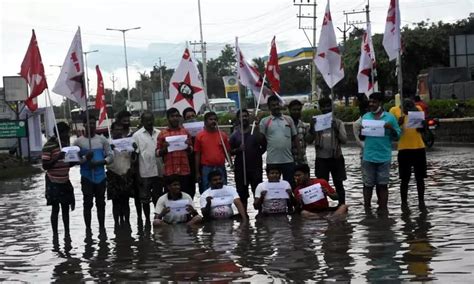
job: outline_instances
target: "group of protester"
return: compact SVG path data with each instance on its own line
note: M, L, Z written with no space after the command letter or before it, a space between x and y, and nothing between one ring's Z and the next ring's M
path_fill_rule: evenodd
M79 162L64 163L65 153L61 151L59 141L63 147L69 145L70 129L66 123L58 122L55 137L50 138L43 148L43 166L46 171L46 197L48 205L52 205L51 221L54 238L58 238L58 214L61 207L65 231L65 239L69 239L69 208L74 209L74 191L69 179L69 167L80 163L81 185L83 196L83 214L87 236L91 236L91 212L95 198L100 237L107 237L104 223L106 198L112 200L115 228L130 228L129 198L134 198L139 227L143 226L143 214L146 229L150 229L152 224L158 226L177 223L195 224L208 219L232 218L238 216L244 222L248 220L249 186L254 198L253 206L259 215L300 213L304 217L336 216L345 214L347 210L344 185L346 178L345 162L341 146L348 141L344 123L333 116L331 126L324 130L316 131L314 118L309 125L301 120L302 103L296 100L289 104L289 116L282 113L282 107L278 96L272 96L267 99L270 115L261 119L255 118L255 126L252 131L250 113L243 108L235 115L241 123L230 136L219 129L217 113L207 112L204 116L204 128L193 137L182 124L196 121L196 112L191 108L185 109L182 114L174 107L166 111L168 126L161 130L154 127L154 115L145 111L141 117L141 127L133 133L130 127L130 112L120 111L111 127L111 139L131 138L133 150L118 149L106 137L95 134L97 120L92 116L84 119L85 132L72 143L80 148ZM413 167L417 183L419 206L424 207L424 179L426 175L426 155L421 135L422 129L406 128L408 111L418 110L413 101L405 99L401 107L395 107L388 112L382 109L383 94L373 93L367 101L360 101L361 118L354 123L354 133L361 148L361 165L365 208L370 208L373 188L375 187L380 211L387 208L392 146L392 141L398 141L398 155L402 205L407 206L408 185ZM384 120L385 135L380 137L362 136L362 120ZM314 179L310 177L306 148L308 144L314 144L316 152ZM318 104L323 115L332 112L333 103L330 98L321 98ZM233 165L235 187L227 185L226 160ZM172 137L185 137L184 147L171 147ZM196 209L193 202L196 191L196 182L199 190L201 215ZM266 152L266 181L263 180L263 156ZM327 197L337 201L337 206L330 207ZM151 202L154 206L154 217L151 221ZM237 208L238 214L234 216L233 205ZM329 183L330 174L334 188Z

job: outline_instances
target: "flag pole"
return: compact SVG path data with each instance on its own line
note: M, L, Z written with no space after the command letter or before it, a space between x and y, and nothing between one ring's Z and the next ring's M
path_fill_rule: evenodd
M56 131L58 143L59 143L60 150L62 150L62 144L61 140L59 136L59 132L58 130L57 123L53 107L52 101L50 95L49 89L47 87L46 92L47 90L47 103L49 99L49 104L51 108L52 114L53 112L53 117L54 127ZM47 129L45 132L47 133ZM46 118L45 121L47 120ZM46 123L45 124L46 126Z
M259 110L260 102L263 91L264 85L266 78L266 73L265 71L262 81L262 86L261 86L258 98L257 105L255 112L255 117L256 119ZM251 134L252 135L254 133L255 125L256 127L255 120L254 120L252 125Z
M397 62L397 73L398 89L401 101L403 98L403 84L402 69L401 50L398 51Z
M240 84L238 79L238 87L239 85L238 94L240 110L239 112L240 114L240 121L241 135L242 155L243 176L244 181L244 185L247 186L246 166L245 146L245 139L243 123L243 117L242 108L243 110L242 102L240 94ZM238 37L236 37L236 46L238 46ZM239 64L239 61L237 61L236 64ZM238 73L238 67L236 70L237 70Z

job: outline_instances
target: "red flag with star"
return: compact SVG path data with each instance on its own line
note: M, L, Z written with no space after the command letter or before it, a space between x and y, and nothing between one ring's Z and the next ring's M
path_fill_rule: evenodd
M27 82L30 88L30 93L25 103L30 111L35 111L38 107L37 103L33 99L37 97L47 88L48 88L43 65L36 37L34 30L32 30L32 36L25 56L21 65L21 69L20 74Z
M173 107L178 109L181 112L188 107L192 107L198 113L204 105L206 100L201 77L198 70L191 57L189 50L186 48L183 54L181 61L175 71L170 81L169 94L170 96L168 105L168 109Z
M337 42L331 15L330 10L330 2L328 0L321 30L319 42L317 48L317 52L314 60L318 69L321 73L325 81L330 88L333 88L344 76L343 63L341 54Z
M100 110L99 117L98 125L101 125L102 123L106 118L106 106L105 95L103 78L100 69L98 65L96 65L97 81L98 85L97 86L97 91L95 104L95 108Z
M270 84L272 90L277 93L280 93L280 69L278 60L278 56L275 39L275 36L274 36L271 43L271 47L269 59L267 65L265 72L267 79Z

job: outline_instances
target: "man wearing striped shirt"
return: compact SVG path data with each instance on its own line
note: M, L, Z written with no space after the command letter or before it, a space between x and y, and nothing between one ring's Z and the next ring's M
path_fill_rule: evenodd
M43 169L47 171L45 176L46 184L45 196L48 205L52 206L51 221L54 242L58 242L58 217L61 206L64 228L64 237L65 241L70 241L69 222L69 206L73 211L75 207L75 201L73 188L69 179L69 174L70 164L64 162L65 153L60 151L61 150L58 140L59 138L63 147L69 145L69 135L70 127L64 122L59 122L57 125L57 131L55 128L55 136L50 138L43 147L42 152L42 163Z

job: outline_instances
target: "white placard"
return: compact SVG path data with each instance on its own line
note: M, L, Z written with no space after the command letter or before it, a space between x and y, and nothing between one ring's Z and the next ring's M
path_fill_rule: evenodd
M234 196L230 194L225 190L211 190L210 195L211 196L213 197L211 201L211 207L221 206L225 205L229 205L233 204L234 198Z
M268 200L275 199L289 199L289 196L283 183L277 182L273 183L269 182L267 184L267 192L265 196L265 199L270 199Z
M114 150L116 150L119 152L125 151L128 152L132 152L134 151L133 144L134 141L132 137L130 137L126 138L116 139L112 141L112 145L115 145Z
M185 199L182 199L178 200L170 200L166 201L166 207L169 207L170 209L170 213L174 215L182 215L187 214L186 208L189 203L189 200Z
M79 162L80 160L79 154L80 150L81 149L77 146L67 146L69 147L64 147L60 150L63 152L65 152L64 162L66 163L71 162Z
M320 131L325 130L331 128L333 115L332 116L332 112L329 113L320 115L318 115L313 117L316 121L315 126L314 124L315 131Z
M423 128L423 122L425 119L425 113L422 111L409 111L408 114L407 128Z
M300 189L299 191L300 195L301 193L303 204L310 204L318 201L325 198L325 196L323 192L320 184L316 184L305 188Z
M172 152L177 151L184 150L188 148L188 146L186 143L187 138L188 140L188 136L186 135L177 135L175 136L169 136L165 138L166 142L169 144L168 148L168 152Z
M385 135L385 130L384 126L386 122L383 120L369 120L365 119L363 120L362 121L362 127L361 134L365 136L380 137L386 136Z
M183 123L183 126L193 138L194 137L204 128L204 123L203 121L199 121L197 122L193 122Z

